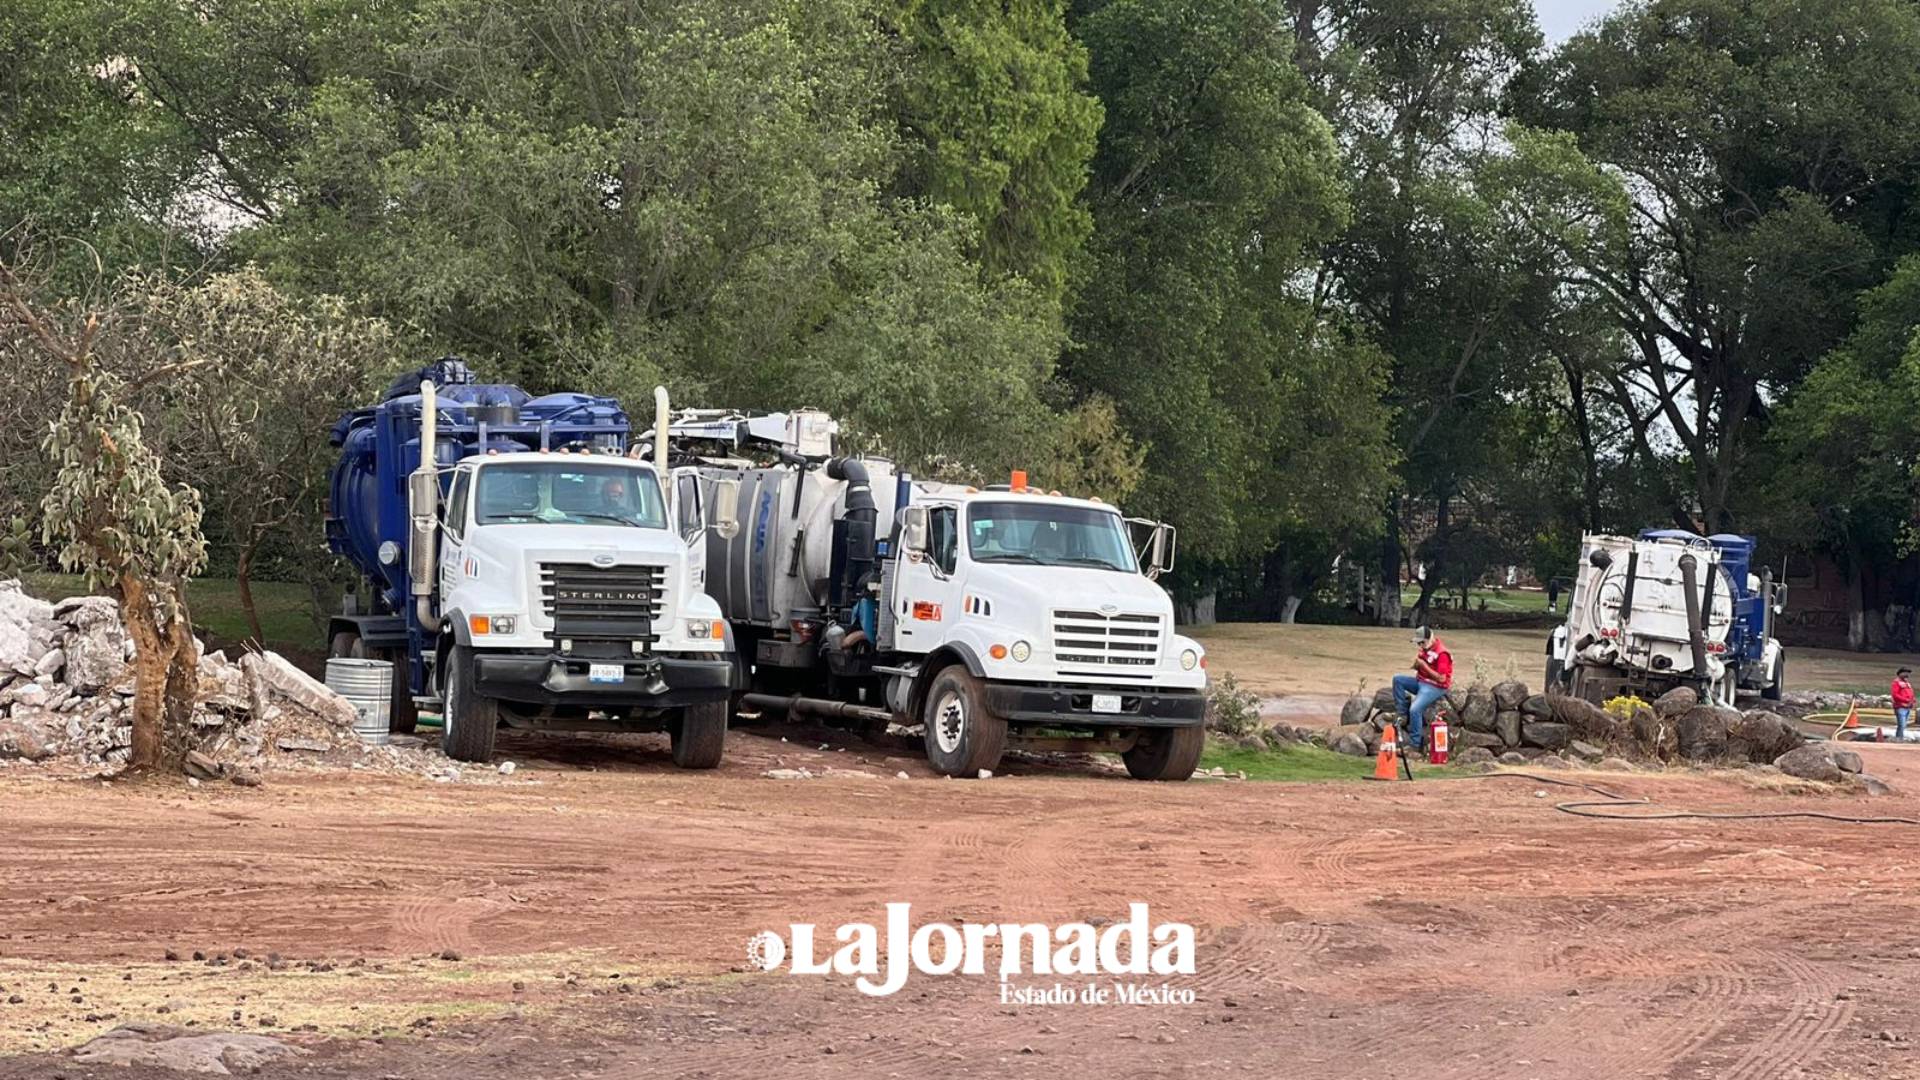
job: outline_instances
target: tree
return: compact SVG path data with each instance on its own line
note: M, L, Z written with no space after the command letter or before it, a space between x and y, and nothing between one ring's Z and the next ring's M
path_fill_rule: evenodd
M1821 359L1779 407L1768 437L1766 522L1773 538L1833 552L1848 579L1848 642L1855 650L1880 646L1881 637L1869 603L1881 574L1915 549L1920 512L1920 435L1911 422L1920 412L1920 255L1904 258L1886 282L1862 298L1860 324L1843 343Z
M167 399L149 410L164 428L172 472L191 478L220 478L207 486L234 553L236 589L254 643L265 638L251 587L263 546L275 536L308 548L318 543L328 473L336 455L327 438L339 415L368 401L381 374L394 364L392 336L383 322L350 314L340 297L293 298L275 288L256 269L248 268L189 286L150 276L132 283L155 338L168 346L181 375L170 385Z
M1179 524L1188 566L1200 571L1260 555L1290 526L1336 530L1367 515L1389 467L1380 395L1381 356L1367 341L1314 311L1302 279L1311 251L1341 225L1345 211L1330 131L1306 101L1306 86L1291 64L1291 39L1266 7L1241 0L1112 0L1081 12L1073 29L1090 49L1092 83L1107 110L1088 195L1096 221L1088 277L1070 328L1078 344L1063 360L1062 372L1075 393L1110 398L1123 425L1146 446L1146 472L1132 507Z
M1626 6L1592 29L1577 35L1517 82L1513 108L1528 124L1570 132L1589 163L1590 184L1613 183L1627 212L1618 243L1592 248L1571 263L1578 283L1604 298L1633 351L1618 374L1615 401L1632 414L1637 442L1652 428L1677 442L1692 472L1670 515L1689 524L1696 513L1710 531L1733 529L1752 500L1742 482L1754 437L1770 420L1769 400L1788 390L1848 331L1853 298L1914 242L1907 209L1917 174L1910 133L1920 124L1920 10L1902 0L1851 0L1812 8L1789 0L1656 0Z
M899 8L887 18L907 50L897 113L910 148L897 183L904 192L953 207L975 218L979 230L982 268L989 274L1009 272L1024 276L1056 303L1063 297L1073 268L1092 229L1092 218L1081 200L1102 117L1101 103L1087 92L1087 50L1068 33L1062 0L896 0Z
M66 404L48 431L43 449L58 465L53 488L42 501L44 541L55 546L62 567L83 572L90 587L109 591L120 603L122 617L135 648L130 770L152 770L180 751L176 736L188 730L197 695L197 651L185 594L186 580L204 565L206 550L200 529L201 499L192 487L167 483L159 457L144 444L142 417L124 402L131 387L100 356L101 346L124 349L127 359L143 365L139 378L158 380L176 372L154 364L137 328L112 304L82 309L80 305L48 306L17 269L0 264L0 300L13 324L3 329L27 338L46 360L59 365L69 378Z

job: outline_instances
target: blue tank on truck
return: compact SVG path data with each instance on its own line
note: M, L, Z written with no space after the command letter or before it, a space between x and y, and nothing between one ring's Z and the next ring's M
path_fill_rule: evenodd
M394 665L393 728L412 730L417 699L436 700L447 687L443 663L452 655L467 665L465 700L482 703L478 715L524 726L604 725L626 716L658 721L677 733L680 711L693 704L709 728L715 701L724 734L726 686L710 687L725 646L714 629L719 609L704 594L690 544L706 526L696 505L669 512L672 496L661 466L629 455L632 423L617 400L583 393L530 394L518 386L481 382L463 360L448 356L395 379L377 403L344 414L330 432L339 456L330 478L326 534L329 547L359 569L365 583L330 622L330 654L387 660ZM589 504L608 485L634 495L631 521ZM489 518L485 475L498 478L492 489L524 503L512 516ZM415 503L420 482L430 486L429 543L420 546ZM493 598L484 617L456 609L477 588ZM469 729L461 743L472 756L490 753L493 739ZM592 621L567 623L570 605L601 605ZM434 480L418 476L424 442L432 446ZM423 415L431 408L432 436L423 439ZM449 753L457 754L451 722L446 739ZM589 629L562 637L571 625Z

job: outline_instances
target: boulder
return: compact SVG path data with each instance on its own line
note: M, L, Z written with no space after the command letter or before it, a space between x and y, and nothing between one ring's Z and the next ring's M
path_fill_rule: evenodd
M29 675L34 673L36 665L52 646L52 606L26 593L18 579L0 580L0 677L8 672Z
M1606 757L1599 761L1597 767L1601 769L1611 771L1630 772L1634 770L1632 763L1621 757Z
M1533 694L1523 700L1520 706L1520 711L1528 717L1547 719L1552 716L1553 710L1549 698L1543 694Z
M1496 752L1505 747L1499 736L1491 733L1468 729L1452 734L1453 744L1466 749L1481 748Z
M1517 680L1507 680L1495 685L1492 690L1496 711L1518 710L1525 699L1529 696L1527 685Z
M1544 753L1532 759L1530 763L1533 767L1548 770L1567 770L1573 768L1572 763L1560 756L1550 753Z
M1489 748L1482 746L1469 746L1451 758L1452 763L1463 766L1476 765L1491 762L1495 760L1494 752Z
M1570 730L1567 725L1545 721L1530 721L1523 725L1521 735L1522 744L1546 750L1559 750L1567 747L1572 740Z
M1503 746L1514 747L1521 743L1522 714L1515 710L1502 710L1496 713L1495 724L1495 731Z
M1346 731L1335 737L1331 742L1330 747L1334 752L1363 757L1368 756L1367 742L1356 732L1352 731Z
M1528 765L1528 759L1516 751L1508 751L1499 755L1496 760L1501 764L1508 765Z
M1652 704L1655 714L1663 719L1678 717L1699 704L1699 696L1693 688L1683 686L1674 688L1659 696Z
M1852 778L1863 788L1865 794L1872 796L1885 796L1894 794L1894 789L1888 784L1879 778L1866 774L1861 774Z
M127 654L131 644L121 620L117 602L107 597L86 596L65 599L54 607L54 616L71 629L64 641L66 660L66 683L78 693L92 694L121 681L127 670Z
M1604 755L1603 749L1591 743L1579 740L1573 740L1566 749L1574 756L1589 762L1600 760Z
M33 673L36 677L56 680L66 663L66 655L64 649L55 647L42 656L35 664Z
M1676 747L1681 757L1691 761L1707 761L1727 757L1729 749L1729 736L1733 723L1739 722L1740 716L1732 711L1708 705L1691 708L1675 720Z
M10 718L0 717L0 759L10 758L31 761L43 760L53 753L47 733L38 725L20 716Z
M1391 685L1376 689L1371 701L1371 711L1390 713L1396 712L1396 705Z
M1836 765L1841 771L1852 774L1863 774L1863 763L1858 753L1850 750L1837 749L1830 752Z
M1340 718L1340 725L1349 726L1357 725L1365 721L1374 706L1371 698L1356 695L1349 698L1342 707Z
M1842 771L1834 759L1832 750L1824 744L1811 743L1782 755L1772 763L1784 773L1798 778L1832 783L1841 780Z
M1473 731L1490 733L1494 731L1494 720L1497 711L1493 692L1482 684L1476 684L1467 691L1464 703L1458 713L1460 723L1463 728Z
M1625 721L1580 698L1555 695L1548 698L1552 721L1568 725L1575 737L1595 742L1606 743L1615 741L1625 735Z
M1663 719L1650 707L1635 710L1629 726L1635 743L1647 756L1666 758L1673 752L1676 737L1673 723Z
M1765 710L1757 710L1744 715L1730 727L1729 742L1729 755L1751 762L1769 762L1801 745L1805 740L1798 728L1786 718Z

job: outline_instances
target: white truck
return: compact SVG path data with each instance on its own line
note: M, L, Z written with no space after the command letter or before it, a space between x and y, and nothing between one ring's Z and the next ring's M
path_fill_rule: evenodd
M379 404L347 414L334 429L341 456L335 468L327 525L330 544L358 564L369 581L363 598L331 620L331 653L393 661L395 728L410 729L416 703L440 704L444 720L443 749L456 760L487 761L499 726L577 730L667 730L679 766L710 769L722 759L733 673L728 628L717 603L702 590L705 536L734 527L722 518L707 524L698 499L678 499L662 479L664 462L644 460L628 445L628 418L612 400L571 393L531 397L517 387L477 383L461 362L448 358L398 381ZM656 398L657 420L668 414L663 390Z
M1674 530L1650 530L1637 537L1586 534L1566 622L1554 630L1547 644L1546 687L1597 703L1628 692L1649 699L1678 686L1695 687L1702 699L1731 707L1740 688L1758 689L1765 697L1778 700L1783 686L1785 654L1769 631L1784 599L1784 589L1748 573L1753 538L1730 535L1703 537Z
M884 460L837 455L837 423L817 411L763 415L682 413L670 428L680 464L697 466L703 486L737 500L738 534L708 537L709 587L733 626L740 665L738 708L841 718L876 727L920 727L928 761L945 775L969 778L996 767L1008 746L1118 753L1137 779L1182 780L1192 774L1203 748L1206 674L1203 648L1175 631L1171 598L1154 579L1172 566L1176 536L1167 524L1126 520L1111 504L1031 489L1017 472L1009 484L983 489L913 479Z

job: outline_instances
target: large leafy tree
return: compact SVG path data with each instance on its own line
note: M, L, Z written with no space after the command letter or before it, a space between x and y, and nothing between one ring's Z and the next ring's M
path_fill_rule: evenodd
M1124 424L1148 446L1138 506L1182 525L1188 555L1213 562L1260 556L1292 525L1335 531L1366 515L1386 471L1379 355L1370 345L1315 312L1304 276L1311 249L1337 230L1345 214L1332 138L1291 61L1292 39L1269 7L1240 0L1112 0L1081 12L1075 30L1090 49L1093 84L1107 110L1089 193L1096 221L1087 283L1071 328L1080 346L1068 354L1064 371L1075 389L1111 397Z
M1100 101L1087 92L1087 55L1084 46L1068 34L1063 0L901 0L887 19L906 51L897 111L909 147L898 183L903 190L967 213L978 223L981 261L987 273L1017 272L1055 299L1062 297L1093 222L1081 199L1102 116Z
M1653 0L1629 5L1568 42L1515 87L1515 109L1526 121L1572 133L1590 165L1591 182L1615 185L1623 212L1619 241L1573 254L1574 279L1608 304L1631 351L1617 375L1616 402L1632 413L1636 440L1671 437L1683 452L1689 473L1669 503L1672 517L1716 531L1737 527L1752 499L1747 485L1750 444L1771 418L1769 401L1798 382L1810 365L1848 331L1856 293L1879 279L1894 258L1914 245L1909 196L1917 175L1912 133L1920 124L1920 10L1902 0L1850 0L1812 7L1787 0Z

